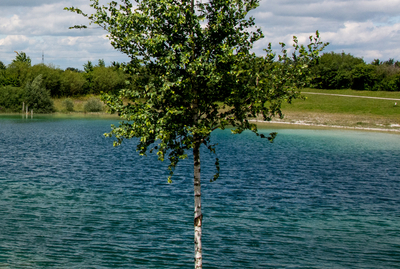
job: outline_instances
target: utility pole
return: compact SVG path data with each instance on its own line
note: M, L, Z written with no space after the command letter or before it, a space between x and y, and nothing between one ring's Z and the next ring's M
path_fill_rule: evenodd
M42 64L44 64L44 51L42 51Z

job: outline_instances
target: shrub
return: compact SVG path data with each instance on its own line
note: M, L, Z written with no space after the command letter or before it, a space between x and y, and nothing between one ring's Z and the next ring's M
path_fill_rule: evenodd
M95 98L91 98L85 103L84 107L84 111L87 112L101 112L103 109L103 105L101 101L99 99Z
M22 104L24 100L24 89L18 87L8 86L3 86L5 87L0 87L0 105L1 109L0 111L5 112L16 112L21 111L22 107Z
M73 101L69 98L68 98L64 100L63 100L62 104L65 110L66 111L70 112L74 111L74 105Z

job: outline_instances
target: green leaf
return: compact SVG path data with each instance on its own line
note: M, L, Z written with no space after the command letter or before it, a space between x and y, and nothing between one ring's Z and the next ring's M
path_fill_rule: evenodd
M327 45L320 42L319 33L312 37L307 47L298 44L297 37L293 38L293 52L289 55L285 44L281 43L281 53L277 56L269 43L265 56L261 57L251 53L254 43L264 37L262 31L255 26L254 19L247 14L259 5L259 1L249 0L225 1L215 0L200 2L183 1L178 4L172 0L138 0L133 4L128 0L122 0L119 5L115 2L102 6L98 0L91 0L91 6L94 10L94 14L85 14L79 9L72 7L65 10L80 14L107 31L111 43L114 48L130 57L131 61L123 65L130 78L124 89L115 94L102 96L110 111L114 111L125 120L118 126L113 126L111 131L107 136L117 138L113 145L120 145L124 139L137 138L137 150L141 156L149 152L156 152L160 161L164 160L168 155L170 173L169 182L180 160L188 157L187 152L192 150L198 141L207 147L210 152L215 154L215 145L211 144L210 136L215 129L231 126L233 134L239 134L246 130L250 130L258 135L257 126L249 121L254 117L261 117L265 120L271 120L274 116L282 117L281 104L301 97L298 91L309 83L311 75L307 66L311 66L319 57L319 52ZM217 172L211 181L215 181L219 175L219 161L217 157L215 164ZM276 138L276 133L271 133L267 139L271 142ZM84 25L78 25L71 28L83 29ZM267 138L261 133L260 137Z

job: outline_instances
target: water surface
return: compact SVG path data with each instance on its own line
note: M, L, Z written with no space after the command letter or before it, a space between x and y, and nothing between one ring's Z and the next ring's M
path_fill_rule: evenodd
M207 182L215 172L213 156L204 151L202 157L204 231L203 240L204 268L400 268L400 136L393 134L338 130L264 129L262 133L279 132L273 145L249 133L231 135L229 130L213 132L213 141L218 143L217 154L221 162L221 177L214 183ZM177 168L173 184L167 184L167 164L158 162L155 156L141 157L135 152L134 141L128 141L120 147L112 148L112 139L104 138L102 134L110 130L110 124L117 122L108 119L36 117L32 120L18 117L0 117L0 268L191 268L193 264L193 207L192 160L183 161Z

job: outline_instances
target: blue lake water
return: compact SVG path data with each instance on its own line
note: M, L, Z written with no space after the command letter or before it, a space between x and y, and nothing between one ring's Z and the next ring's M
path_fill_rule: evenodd
M203 235L204 268L400 268L400 135L384 133L334 130L287 129L264 129L263 134L278 130L278 136L272 145L250 133L231 135L229 130L213 132L213 141L218 142L217 153L221 163L221 176L215 183L208 182L215 172L213 156L204 151L202 155ZM167 183L167 163L159 163L155 156L141 157L135 152L134 141L128 141L118 148L112 148L112 139L102 137L116 121L107 119L38 117L33 119L24 119L14 116L1 116L0 124L0 268L193 268L193 205L192 160L183 161L178 167L172 184Z

